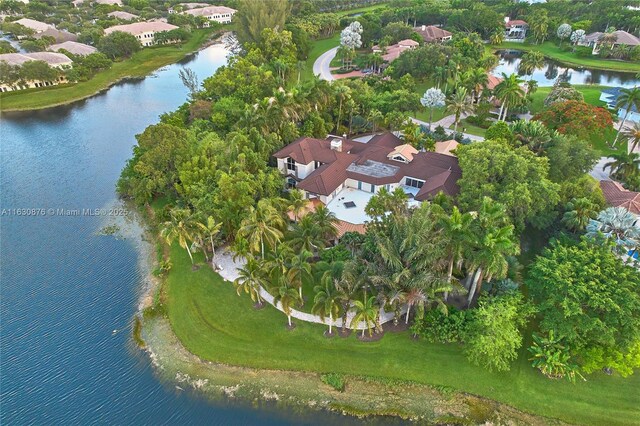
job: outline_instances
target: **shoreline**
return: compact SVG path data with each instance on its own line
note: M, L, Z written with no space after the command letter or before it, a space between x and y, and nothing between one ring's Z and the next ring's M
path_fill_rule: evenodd
M506 404L444 386L433 386L415 382L364 376L342 375L346 388L340 392L323 381L323 374L308 371L262 369L207 361L187 350L174 332L161 302L164 279L152 274L157 264L158 251L149 210L141 213L138 209L136 217L143 231L138 246L139 261L147 276L140 282L138 310L133 318L134 324L139 322L139 342L136 338L134 325L132 336L138 347L150 360L156 376L163 384L174 388L176 392L188 392L207 399L210 403L239 404L248 408L276 409L281 415L307 416L321 411L364 419L369 423L392 419L431 424L482 424L487 422L538 425L565 425L562 421L524 412Z
M223 31L217 35L212 32L211 37L207 37L202 44L198 45L197 48L187 51L180 58L172 59L168 62L165 61L149 70L145 70L143 74L139 75L124 75L119 77L112 81L107 82L105 86L98 89L91 93L83 95L62 101L34 107L19 107L6 109L2 108L3 101L3 97L0 96L0 113L16 113L36 111L40 111L52 108L69 105L95 97L109 90L117 84L135 80L140 80L146 78L153 73L162 68L182 61L217 43L222 41L232 31ZM23 95L36 95L57 89L74 88L79 84L87 83L91 82L91 79L85 82L81 82L70 85L55 86L36 91L26 91L4 92L8 94L17 93L16 96ZM99 73L91 78L96 78Z

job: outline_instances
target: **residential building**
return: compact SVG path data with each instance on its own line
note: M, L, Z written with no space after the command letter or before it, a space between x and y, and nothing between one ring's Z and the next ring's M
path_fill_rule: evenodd
M212 21L220 23L231 23L233 16L237 11L237 10L223 6L208 6L206 7L189 9L182 13L193 16L201 16L205 18L210 22Z
M433 152L420 152L391 133L374 136L368 143L357 142L343 137L330 136L325 139L302 137L274 154L279 171L286 176L287 186L297 188L302 191L308 199L325 204L340 220L354 226L365 224L369 219L364 210L371 197L383 188L391 192L400 187L408 195L412 206L431 198L441 192L453 196L459 192L457 181L462 175L456 156Z
M444 42L451 40L452 36L452 33L436 26L431 25L427 26L423 24L422 26L413 28L417 33L421 35L425 43Z
M608 108L612 109L617 111L617 115L621 118L625 117L628 112L627 120L640 123L640 113L634 104L631 106L631 110L629 111L625 108L617 108L616 104L621 93L622 87L610 87L612 88L607 88L601 91L600 100L607 103Z
M612 207L623 207L633 214L640 218L640 192L629 191L623 187L620 183L609 180L600 181L600 186L603 192L604 197L608 205Z
M436 142L435 145L435 152L446 155L456 156L454 153L456 148L460 145L456 140L451 139L446 141Z
M113 17L114 18L128 21L135 20L139 18L139 16L134 14L123 11L115 11L107 14L107 16Z
M0 54L0 62L5 62L10 65L21 66L25 63L31 61L45 61L50 67L62 69L72 66L73 62L69 57L61 53L47 52L34 52L32 53L14 53ZM50 81L40 81L36 80L19 82L19 84L11 85L0 83L0 92L5 92L33 88L51 86L66 82L66 78L60 75L56 80Z
M71 3L75 8L79 8L84 2L84 0L74 0Z
M93 0L94 3L104 5L108 5L123 6L123 4L121 0Z
M51 27L46 30L36 34L33 37L37 39L44 37L50 37L55 39L56 43L61 43L67 41L77 41L78 37L77 35L63 30L59 30L53 27Z
M640 39L632 34L621 30L611 32L612 37L616 37L613 43L614 47L618 45L625 45L633 47L640 45ZM577 44L583 46L592 47L592 54L598 54L604 37L607 33L599 32L595 32L585 36L584 40Z
M160 32L173 30L180 27L171 24L160 22L140 22L136 23L121 25L117 25L104 30L105 34L108 35L114 32L119 31L128 33L134 35L144 47L153 46L155 34Z
M201 8L206 7L211 5L208 3L179 3L168 9L168 13L171 14L179 13L186 10L197 8Z
M56 52L63 50L75 55L84 56L97 52L97 50L95 47L85 44L72 41L66 41L66 42L50 45L49 50Z
M508 17L504 17L505 25L505 40L514 41L522 41L526 38L526 34L529 28L529 26L527 22L523 20L512 20Z
M54 27L51 25L46 23L31 19L27 18L22 18L13 22L13 23L21 25L32 30L37 34L45 31Z
M414 49L418 47L419 43L414 40L410 39L406 39L396 43L398 44L391 45L384 49L381 49L377 44L371 48L374 53L381 53L382 58L386 62L391 62L398 58L403 51L407 50Z

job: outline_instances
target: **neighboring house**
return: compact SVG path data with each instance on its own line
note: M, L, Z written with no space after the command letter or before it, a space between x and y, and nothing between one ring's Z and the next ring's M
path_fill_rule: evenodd
M457 141L452 139L452 140L443 141L435 143L435 152L446 155L457 156L452 152L460 145Z
M82 56L87 56L98 51L95 47L85 44L72 41L66 41L66 42L55 44L50 46L49 50L56 52L60 50L64 50L72 54Z
M75 8L79 8L84 2L84 0L74 0L71 3Z
M425 43L444 42L451 40L452 36L452 33L435 26L431 25L430 26L422 25L422 26L414 28L414 31L421 35Z
M104 30L105 34L108 35L116 31L126 32L135 36L144 47L153 46L155 34L160 32L173 30L180 27L171 24L160 22L140 22L136 23L121 25L117 25Z
M110 5L123 6L123 4L121 0L93 0L94 3L104 5Z
M342 221L354 227L366 223L369 219L364 210L371 197L383 188L391 192L401 187L410 198L410 204L415 205L420 201L429 200L440 192L453 196L459 192L457 181L461 176L461 170L456 157L434 152L420 152L391 133L374 136L368 143L355 142L344 137L330 136L323 140L305 137L299 139L274 154L280 172L286 176L287 186L299 188L308 199L320 201Z
M139 18L139 16L134 14L123 11L115 11L107 14L107 16L113 17L114 18L128 21L135 20Z
M609 180L600 181L600 186L603 192L604 197L608 205L612 207L622 207L640 218L640 192L629 191L617 182Z
M616 108L617 100L621 93L622 87L610 87L612 88L607 88L601 91L600 101L607 103L608 108L613 110L617 110L618 117L622 119L628 112L626 108ZM632 105L628 115L627 120L640 123L640 113L634 104Z
M51 37L55 39L56 43L59 43L67 41L75 41L78 39L78 35L65 31L56 29L56 28L51 27L46 30L32 36L37 39L44 37Z
M51 52L34 52L32 53L14 53L0 54L0 62L5 62L10 65L21 66L25 63L31 61L45 61L50 67L61 69L72 66L73 62L70 58L63 54ZM57 80L51 81L23 81L16 85L12 86L4 84L0 84L0 92L5 92L33 88L51 86L66 82L65 76L60 76Z
M528 22L521 20L512 20L511 21L509 17L505 17L505 40L514 41L522 41L526 38L526 34L529 28Z
M220 23L231 23L233 16L237 11L237 10L223 6L206 6L208 7L196 8L190 9L183 12L185 14L197 17L200 16L205 17L209 21L214 21Z
M37 34L43 32L49 29L53 28L53 26L49 24L31 19L27 18L22 18L12 22L33 30Z
M208 3L179 3L168 9L168 13L171 14L180 13L180 11L182 11L197 8L201 8L206 7L211 5Z
M406 39L401 41L396 44L388 46L385 50L376 45L371 48L374 53L381 53L384 61L389 63L393 61L399 57L401 53L405 51L405 50L414 49L419 46L419 43L414 40Z
M610 33L614 35L616 40L613 44L614 47L618 45L625 45L633 47L640 45L640 39L632 34L621 30ZM583 46L592 47L592 54L598 54L602 43L602 39L605 33L601 32L594 32L585 36L584 40L577 44Z

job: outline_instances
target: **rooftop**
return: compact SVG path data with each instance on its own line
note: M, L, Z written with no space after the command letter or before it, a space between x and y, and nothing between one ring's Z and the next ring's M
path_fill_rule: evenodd
M640 39L632 34L622 30L618 30L611 33L616 36L616 43L634 46L640 45ZM588 34L585 38L585 42L593 42L598 41L606 34L602 32L595 32Z
M359 174L376 178L391 177L395 176L400 169L399 167L371 160L366 160L362 163L356 162L352 163L347 167L347 171Z
M110 34L116 31L124 32L135 35L138 35L143 33L169 31L180 27L166 23L160 22L139 22L130 24L118 25L110 27L104 30L105 34Z
M613 207L624 207L630 212L636 215L640 215L640 192L629 191L617 182L608 180L604 180L599 183L607 203Z
M91 54L96 52L97 50L95 47L85 44L72 41L64 41L66 42L51 45L48 49L56 52L63 49L74 55L79 55L83 56Z
M361 224L370 221L370 217L366 214L364 210L369 201L374 195L373 193L363 191L351 188L343 188L326 207L339 219L354 224Z
M430 42L442 40L444 38L451 37L452 33L436 26L431 25L427 26L427 25L420 26L413 29L422 36L425 42Z
M138 15L137 15L123 11L116 11L106 14L109 16L124 20L133 20L138 18Z
M72 64L73 61L68 57L62 53L46 52L34 52L32 53L14 53L0 54L0 61L4 61L11 65L16 65L20 66L26 62L33 61L43 61L52 66Z
M31 29L37 32L41 32L53 27L50 25L42 22L27 18L22 18L13 22L15 23Z
M191 8L183 13L195 16L207 16L215 14L235 14L236 10L228 7L222 6L208 6L200 8Z

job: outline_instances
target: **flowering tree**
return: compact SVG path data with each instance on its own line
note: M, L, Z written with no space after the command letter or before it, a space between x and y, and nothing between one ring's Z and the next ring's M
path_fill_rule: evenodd
M586 33L585 30L579 29L571 33L570 40L574 45L584 41Z
M557 35L561 42L565 39L571 36L572 30L572 29L571 25L564 23L559 26L557 30Z
M441 108L445 106L446 100L446 96L440 89L436 88L429 88L424 94L420 101L422 105L430 110L429 121L429 129L431 129L431 126L433 111L434 108Z
M564 102L555 102L532 119L541 121L549 128L557 131L562 134L573 135L585 139L590 139L593 134L603 137L606 130L612 128L613 122L611 115L606 109L598 107L579 101L568 101Z
M346 62L348 66L351 66L350 62L356 48L362 47L362 40L361 35L363 31L362 25L358 21L354 21L341 32L340 42L343 60L343 68Z

